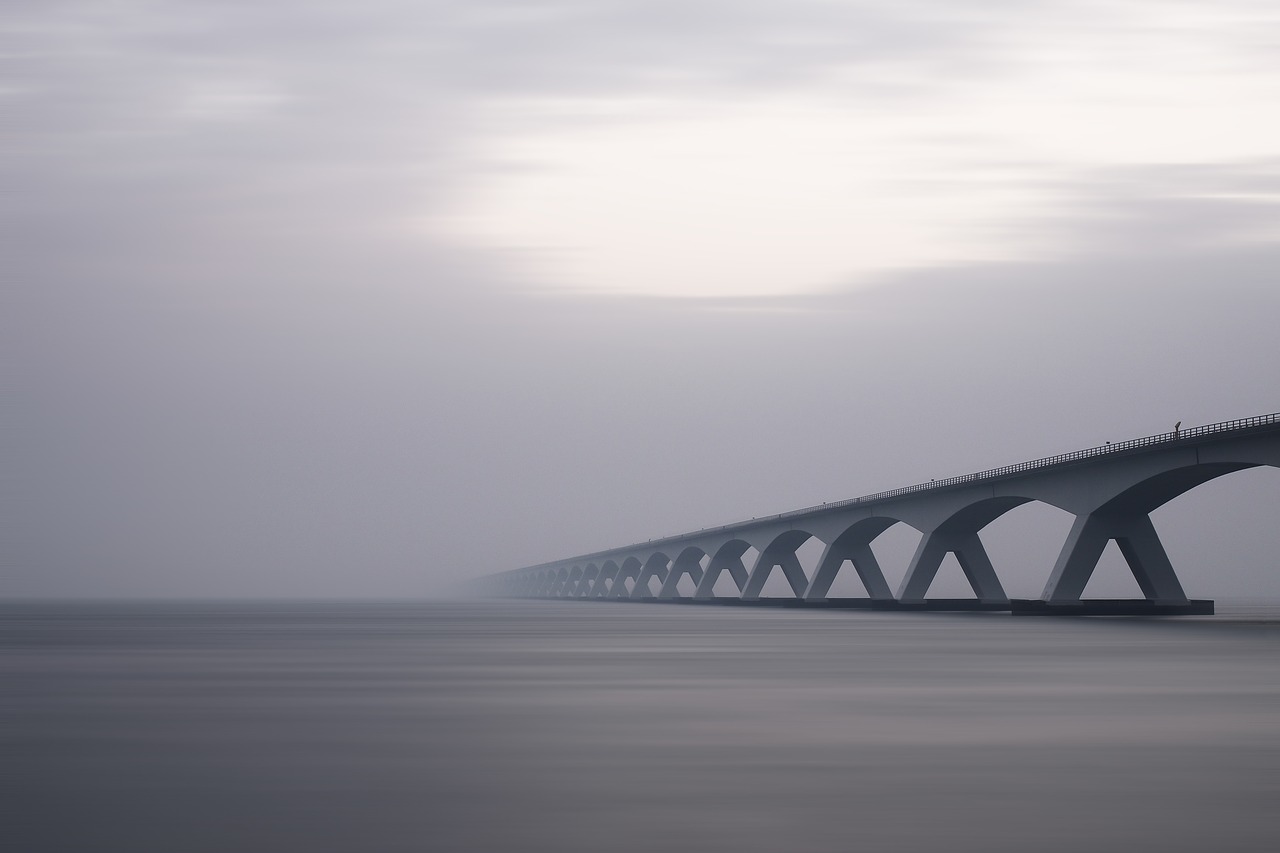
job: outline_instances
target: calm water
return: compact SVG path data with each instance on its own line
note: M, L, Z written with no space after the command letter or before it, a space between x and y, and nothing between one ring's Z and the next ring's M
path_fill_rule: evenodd
M956 615L769 611L614 604L529 602L402 605L7 605L0 608L0 780L5 851L777 851L1263 850L1280 839L1280 611L1260 609L1207 619L1137 620L1016 618L991 614Z

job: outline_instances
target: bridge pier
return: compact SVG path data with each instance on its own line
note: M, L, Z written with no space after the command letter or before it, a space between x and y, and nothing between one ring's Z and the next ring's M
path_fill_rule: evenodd
M607 597L611 584L617 576L618 570L617 564L611 560L605 562L601 568L594 582L587 592L587 596L594 599Z
M809 581L796 553L798 548L810 538L810 533L798 531L790 534L783 534L761 552L742 591L741 598L745 600L758 600L768 578L775 568L781 568L796 599L803 599L809 585Z
M605 597L612 599L630 597L637 581L637 577L641 567L639 560L634 557L628 557L619 566L612 583ZM627 589L626 582L629 578L633 584L633 589Z
M796 599L803 599L809 583L795 551L778 554L766 553L761 555L748 579L741 596L745 600L757 600L769 576L776 567L783 571Z
M897 523L896 519L874 518L856 525L851 529L838 537L826 547L808 589L803 593L806 601L824 601L841 567L846 560L851 562L872 601L891 601L895 600L870 544L878 535Z
M740 550L733 548L738 553L726 553L723 548L714 556L696 589L694 598L701 600L714 598L714 586L722 571L729 571L740 593L744 592L748 582L748 573L741 559L741 552L745 550L745 546Z
M648 599L654 597L648 582L652 578L657 578L660 584L665 584L669 574L669 561L663 554L654 554L646 560L637 576L630 598L635 599Z
M601 573L601 569L593 564L588 564L577 584L570 592L570 597L581 598L586 598L590 595L593 585Z
M1007 604L1009 600L977 532L969 531L959 534L941 528L928 532L923 536L900 586L897 598L899 602L906 604L922 602L946 555L954 553L977 598L986 603Z
M689 548L680 554L673 563L660 591L658 597L662 599L670 599L680 597L677 586L683 574L688 574L695 585L700 585L704 577L704 573L701 564L703 552L697 549Z
M1114 514L1097 511L1077 516L1041 597L1042 601L1054 604L1078 602L1109 541L1116 541L1146 600L1166 604L1186 604L1188 600L1156 531L1147 513Z

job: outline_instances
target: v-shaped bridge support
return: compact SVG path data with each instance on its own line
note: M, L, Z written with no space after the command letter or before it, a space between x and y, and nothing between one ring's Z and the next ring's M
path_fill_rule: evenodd
M940 529L925 534L921 540L898 592L898 600L905 602L923 602L926 594L940 567L942 561L948 553L954 553L966 577L979 600L992 603L1007 603L1009 599L997 576L984 546L977 533L972 531L956 534Z
M1067 603L1079 600L1108 542L1115 539L1145 597L1149 600L1164 603L1187 603L1187 598L1148 514L1144 513L1117 514L1094 512L1077 517L1041 598L1049 603Z

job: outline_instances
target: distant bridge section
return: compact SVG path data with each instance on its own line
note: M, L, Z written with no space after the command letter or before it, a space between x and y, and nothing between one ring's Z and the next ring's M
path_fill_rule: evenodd
M1116 541L1145 598L1133 612L1194 612L1149 516L1153 510L1201 484L1234 471L1265 465L1280 467L1280 412L1171 432L931 482L503 572L483 579L491 594L526 598L690 601L676 589L686 575L694 585L693 602L730 603L712 593L720 576L728 572L737 590L732 603L755 603L772 572L781 570L792 592L791 604L824 604L839 570L850 563L870 597L858 601L865 606L927 607L925 596L946 555L954 554L983 609L1078 610L1084 589L1109 541ZM1011 603L979 535L984 528L1009 510L1035 500L1072 512L1074 521L1038 602ZM922 537L896 593L889 586L870 546L879 535L900 522L918 530ZM802 566L796 551L812 538L822 543L823 552L811 575ZM744 558L753 548L758 555L749 566Z

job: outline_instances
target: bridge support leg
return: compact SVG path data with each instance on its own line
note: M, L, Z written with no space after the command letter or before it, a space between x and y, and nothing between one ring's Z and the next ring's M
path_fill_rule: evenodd
M735 557L719 563L711 563L698 585L694 597L695 599L704 600L714 598L714 586L721 572L725 570L729 571L740 592L744 590L748 581L748 573L740 557Z
M897 599L904 602L923 602L929 587L935 578L942 561L948 553L954 553L972 589L979 600L994 603L1008 603L1009 599L996 574L984 546L976 532L955 535L933 530L922 538L900 587Z
M653 557L642 568L637 576L633 590L630 597L634 599L648 599L654 597L649 585L650 579L656 577L660 584L664 584L669 575L668 562L658 557Z
M681 557L676 560L666 578L658 595L658 599L670 599L679 597L679 592L677 586L682 576L687 573L696 585L700 585L704 578L704 573L700 563L700 558L696 560L691 558L687 559Z
M741 596L743 600L754 600L758 599L765 583L775 567L781 567L796 598L803 598L809 582L794 551L779 554L762 555L747 581Z
M1077 517L1041 597L1043 601L1054 603L1075 602L1079 600L1108 542L1114 539L1147 600L1164 603L1185 604L1187 598L1148 514L1110 515L1099 513L1091 513Z
M826 549L808 589L803 596L806 600L817 601L825 600L840 568L846 560L851 561L870 598L874 600L893 600L893 596L869 542L861 542L837 547L834 543Z
M570 598L588 598L591 587L599 576L598 569L595 574L589 574L584 570L582 577L578 580L577 584L573 586L569 594Z
M607 597L611 599L624 599L632 597L634 590L638 589L638 572L635 570L621 569L614 580ZM632 580L633 586L631 589L627 589L626 582L629 578Z
M649 584L650 578L657 578L661 587L667 579L669 571L665 568L656 568L643 570L638 577L630 597L634 599L646 599L655 597Z
M613 571L602 569L590 591L590 597L595 598L605 598L611 591L613 584L617 583L619 572L615 568Z

